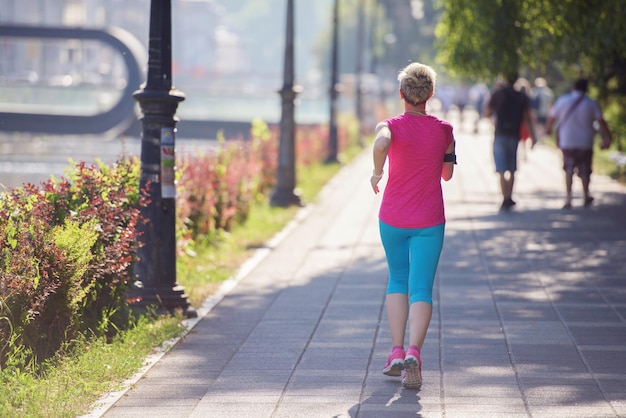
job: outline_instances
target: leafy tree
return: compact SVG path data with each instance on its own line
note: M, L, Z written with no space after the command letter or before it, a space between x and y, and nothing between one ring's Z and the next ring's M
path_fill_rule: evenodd
M435 31L438 49L438 60L445 65L450 73L462 76L491 79L498 75L505 76L519 70L520 58L519 50L523 42L523 34L520 7L521 3L517 0L459 0L444 2L445 6L441 21Z
M626 16L626 3L619 0L596 2L573 0L554 2L543 0L442 0L440 4L443 8L442 18L436 30L439 60L459 74L492 78L525 68L544 71L549 62L556 60L576 66L578 70L598 78L612 77L625 71L619 70L626 56L626 33L621 27Z
M530 75L549 74L549 82L556 86L565 79L568 89L573 78L585 75L596 89L592 92L607 108L608 118L615 130L623 132L626 128L626 121L621 110L626 104L626 31L622 30L626 16L626 2L619 0L607 0L600 2L581 0L564 0L557 2L546 0L439 0L443 11L441 20L436 29L438 60L458 75L488 80L514 72Z

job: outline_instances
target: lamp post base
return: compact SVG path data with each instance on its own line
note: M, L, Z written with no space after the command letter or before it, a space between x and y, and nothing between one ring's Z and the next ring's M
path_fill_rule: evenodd
M342 162L340 158L336 155L332 155L332 156L327 157L324 162L326 164L333 164L340 163Z
M186 318L195 318L198 316L197 312L187 301L187 297L182 286L177 285L173 288L165 287L152 287L136 289L129 292L127 297L130 302L131 309L140 312L144 312L153 307L157 313L166 314L173 314L181 311Z
M300 196L297 192L292 189L282 188L276 188L272 193L270 199L270 205L273 206L285 207L292 206L303 206L302 200Z

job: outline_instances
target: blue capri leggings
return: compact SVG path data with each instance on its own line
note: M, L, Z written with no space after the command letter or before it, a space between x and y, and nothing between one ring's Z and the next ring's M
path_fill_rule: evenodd
M389 278L387 294L400 293L409 295L410 304L421 301L426 302L432 305L432 294L433 284L443 244L445 224L424 228L395 228L380 221L380 235L386 254L389 272Z

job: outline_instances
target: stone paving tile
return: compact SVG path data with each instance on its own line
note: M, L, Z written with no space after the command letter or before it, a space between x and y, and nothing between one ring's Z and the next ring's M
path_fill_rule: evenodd
M290 351L289 350L273 351L274 352L267 351L262 353L246 351L239 351L230 360L228 367L238 370L244 369L247 370L283 370L285 369L292 370L300 358L302 354L301 350L294 349Z
M286 404L281 404L272 416L278 418L314 418L337 417L350 417L350 411L353 409L354 405L349 403L339 403L335 404L331 403L312 403L308 404L304 403L288 403Z
M228 395L235 394L244 394L257 396L261 395L268 396L276 395L282 393L288 381L288 377L277 381L270 381L260 374L257 378L251 378L248 376L245 378L234 378L230 377L217 379L210 387L211 394L219 395L224 394Z
M230 404L215 404L203 399L192 411L183 415L171 415L167 418L179 417L200 418L270 418L275 408L275 403L261 403L251 404L238 402Z
M359 358L355 358L349 355L346 355L342 357L327 357L321 356L305 355L298 365L298 368L305 370L317 370L321 369L325 370L329 369L336 370L346 370L348 371L357 368L365 370L368 367L369 357Z
M148 404L152 406L194 405L199 401L206 392L208 388L207 384L199 385L160 385L140 385L133 388L133 396L127 396L122 398L117 405L122 406L140 406Z
M323 383L325 384L313 382L297 382L288 385L285 390L285 396L297 397L306 396L316 397L321 400L337 397L349 398L358 401L360 395L362 391L361 382L352 383L352 385Z
M581 350L582 355L585 361L592 373L611 373L617 371L626 371L626 346L614 346L613 349L606 347L600 350L585 349ZM624 386L624 392L626 395L626 386Z
M156 387L169 385L183 387L189 386L208 385L212 384L219 375L220 374L215 372L207 373L203 371L194 374L187 370L183 370L177 369L175 373L171 373L159 376L156 373L151 375L142 377L139 384L144 385L153 385Z
M550 305L544 303L534 302L498 302L497 307L499 314L504 322L516 321L525 322L559 321L559 317L556 310Z
M581 417L590 418L595 417L599 418L616 417L616 414L612 408L602 405L558 405L554 406L548 405L542 405L536 406L532 405L529 407L531 416L534 418L562 418Z
M150 407L150 418L169 418L181 416L190 416L194 408L190 406L178 406L158 407L154 407ZM118 418L135 418L145 416L144 414L145 408L140 407L125 407L117 405L107 412L107 417ZM203 415L203 418L207 418L211 415ZM226 417L223 414L220 418ZM243 418L241 415L236 418Z
M302 383L319 382L320 385L331 384L341 384L345 385L350 384L361 384L365 381L366 371L357 369L349 370L309 370L299 369L290 374L290 382L293 384Z
M530 415L524 412L490 412L490 409L480 409L476 410L468 408L460 408L459 410L455 409L450 411L446 410L445 416L451 418L526 418Z
M535 322L509 321L504 323L506 331L507 339L511 345L520 344L524 344L528 342L531 335L532 337L532 343L539 346L544 345L568 345L573 343L567 328L560 321L543 321L539 323Z
M624 323L624 321L612 307L604 304L586 304L582 310L579 304L572 304L572 305L558 303L560 304L555 304L556 310L566 323L582 322L591 323L609 323L613 322L618 323Z
M525 405L516 398L499 399L495 402L487 400L477 400L473 398L461 397L446 397L444 401L446 417L451 416L465 417L494 416L504 417L515 416L528 416Z
M594 404L601 404L606 406L604 396L595 384L571 384L573 385L547 386L529 389L525 387L524 394L529 405L574 405L583 404L587 405Z
M465 379L461 382L452 381L444 377L444 384L446 388L444 395L444 401L447 406L449 398L461 398L465 399L464 403L491 404L509 404L508 399L520 399L520 392L515 382L507 385L503 384L494 384L492 379L489 381L484 380L482 384L478 382L469 385L465 382L469 382L473 379Z
M623 376L609 377L604 377L600 376L596 378L597 381L603 393L609 393L607 394L617 395L618 399L625 401L623 406L626 406L626 391L623 389L626 388L626 376L622 375Z
M510 346L512 357L515 364L519 371L530 367L545 371L568 372L587 372L586 367L576 348L570 345L559 344L559 345L542 344L539 350L535 344L515 344Z
M626 323L621 324L605 323L601 328L595 325L587 326L570 325L568 328L577 344L582 345L599 345L622 346L626 346Z
M363 418L411 418L415 417L428 418L438 418L443 416L441 405L404 405L392 404L390 405L362 405L358 410L358 417ZM356 415L350 415L351 417Z

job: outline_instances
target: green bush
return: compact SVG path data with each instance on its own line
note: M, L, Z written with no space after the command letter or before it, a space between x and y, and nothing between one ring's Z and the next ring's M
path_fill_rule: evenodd
M0 338L6 343L0 347L0 366L4 365L12 350L28 350L37 361L51 357L65 341L69 341L84 333L113 334L117 325L126 319L123 315L111 322L111 315L124 305L125 286L131 278L134 253L136 249L135 226L139 219L137 186L139 170L136 160L122 160L113 166L76 164L62 180L50 179L39 187L29 184L4 193L0 202L0 316Z

